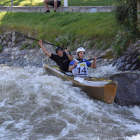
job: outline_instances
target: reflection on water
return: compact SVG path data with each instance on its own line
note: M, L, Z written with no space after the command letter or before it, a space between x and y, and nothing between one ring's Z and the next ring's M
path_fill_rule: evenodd
M67 139L88 140L119 140L126 139L130 140L135 139L140 137L140 117L139 119L140 108L138 107L131 108L123 107L123 108L115 104L109 105L99 101L92 99L89 97L77 87L72 87L72 83L68 81L64 81L60 79L53 76L48 76L43 68L29 67L21 68L9 67L2 65L0 67L0 140L57 140ZM94 75L99 75L100 71L95 71ZM105 69L103 72L105 73Z

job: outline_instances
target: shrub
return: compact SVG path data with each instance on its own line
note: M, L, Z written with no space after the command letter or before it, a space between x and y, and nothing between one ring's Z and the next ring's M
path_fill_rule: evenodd
M33 42L31 45L31 49L35 48L35 44Z
M124 26L127 31L131 31L131 32L134 36L138 35L137 22L137 0L117 0L119 4L117 6L115 13L118 25L119 24Z
M112 46L113 49L116 56L119 57L122 53L122 52L126 50L127 46L127 42L131 39L134 38L138 38L139 36L140 35L137 27L138 27L137 16L137 0L115 0L118 1L117 7L115 11L116 21L117 19L117 24L120 25L121 29L122 32L116 35L115 40L115 41Z
M68 47L66 46L71 46L72 45L75 38L75 35L73 34L67 33L59 37L58 42L57 40L56 45L61 46L63 48Z
M24 44L20 47L20 50L22 50L26 48L27 48L27 44L26 43Z
M123 33L119 33L116 35L114 44L112 46L113 51L116 57L122 56L121 55L123 52L124 51L126 50L128 46L127 47L127 42L134 37L132 35L127 33L128 32L121 32Z
M3 46L0 46L0 52L2 52L3 48Z

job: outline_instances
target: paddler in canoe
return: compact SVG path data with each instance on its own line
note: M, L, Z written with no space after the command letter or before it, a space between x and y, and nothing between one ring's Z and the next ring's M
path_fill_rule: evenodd
M84 77L88 76L88 67L94 68L95 69L97 67L96 62L97 57L94 57L93 59L93 63L91 63L88 61L86 60L88 59L84 59L85 51L86 50L82 47L81 47L79 48L78 48L76 52L78 57L77 59L70 62L68 71L72 71L73 75L76 76Z
M72 58L70 51L69 53L67 46L63 52L63 49L62 48L58 46L57 48L56 46L56 54L49 53L43 45L42 42L42 40L39 40L39 44L42 49L46 55L54 61L55 61L62 71L67 72L69 67L69 64L72 60L73 62L73 56Z

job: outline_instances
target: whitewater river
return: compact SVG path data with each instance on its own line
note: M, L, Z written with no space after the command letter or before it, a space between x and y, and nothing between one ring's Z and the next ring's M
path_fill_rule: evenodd
M136 106L134 107L120 107L114 103L110 105L90 98L83 92L77 87L72 87L72 83L67 81L67 82L53 76L48 76L43 68L29 67L22 68L3 66L5 65L0 65L0 140L140 140L140 107ZM109 66L105 67L104 65L104 69L99 69L94 72L94 75L98 76L105 75L112 72L113 73L115 72L113 67Z

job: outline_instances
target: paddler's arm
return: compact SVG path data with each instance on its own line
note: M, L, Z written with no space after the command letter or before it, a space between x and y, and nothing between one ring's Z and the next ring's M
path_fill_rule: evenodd
M73 58L68 51L68 47L66 47L65 50L64 50L67 56L70 61L73 61Z
M94 57L93 63L90 65L90 67L95 69L97 67L96 62L97 57Z
M51 52L50 54L42 44L42 40L39 40L39 44L42 49L47 56L48 54L48 57L51 57Z
M77 60L76 62L75 60L74 65L70 65L68 71L72 71L77 65Z

